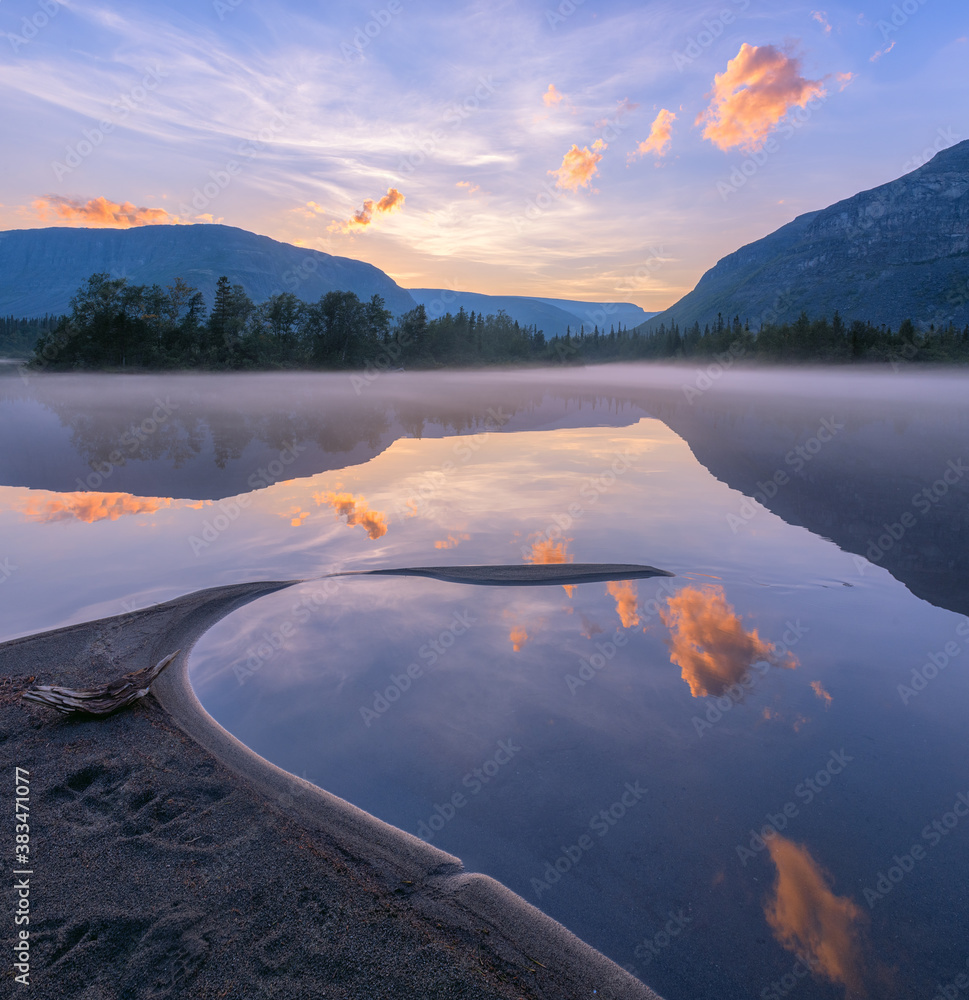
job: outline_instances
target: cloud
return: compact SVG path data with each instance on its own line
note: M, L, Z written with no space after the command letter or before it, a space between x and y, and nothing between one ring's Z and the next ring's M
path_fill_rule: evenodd
M406 198L397 188L390 188L384 196L376 203L371 199L365 200L363 208L354 213L352 217L344 223L336 222L331 223L328 227L331 232L351 233L369 226L373 220L374 214L384 214L402 206Z
M875 62L882 56L892 51L896 43L893 39L890 44L884 49L876 51L873 55L869 57L869 62Z
M840 85L839 87L839 91L843 91L856 76L856 74L849 72L839 73L835 74L835 78Z
M612 581L607 584L607 592L616 600L616 609L624 628L630 628L639 625L639 617L637 612L638 596L637 588L635 582L628 581Z
M820 681L812 681L810 685L815 694L819 699L824 701L827 709L833 701L832 696L825 690Z
M552 107L560 103L564 100L564 96L561 92L557 91L554 84L549 84L548 89L543 95L543 102L548 107Z
M715 76L711 104L696 119L695 125L704 124L703 136L723 151L741 147L749 153L761 148L772 128L780 122L794 106L804 107L810 99L827 94L822 82L807 80L800 73L800 60L782 52L772 45L756 46L743 43L737 56L728 62L726 71Z
M531 551L524 557L525 562L536 564L560 564L571 563L575 558L566 551L572 539L564 538L558 542L548 538L539 537L532 545Z
M152 512L174 505L173 499L140 497L122 493L75 492L54 495L49 498L29 497L22 509L26 520L41 522L72 520L90 523L106 520L116 521L123 516Z
M534 541L530 552L524 556L525 562L536 564L562 564L574 562L574 556L568 553L568 546L572 540L571 538L564 538L557 543L550 538L540 536ZM563 584L563 588L571 599L574 592L575 584Z
M561 166L556 170L547 172L556 178L556 187L576 192L582 186L588 187L598 170L598 164L602 158L602 151L608 147L601 138L593 143L591 150L588 146L581 148L574 144L564 156Z
M480 190L480 186L467 181L460 181L456 183L456 187L466 189L468 194L472 195Z
M667 609L659 612L663 621L671 631L670 645L672 662L681 668L683 680L687 682L694 697L720 696L732 685L738 683L750 667L757 662L765 662L790 669L797 667L797 660L789 653L779 660L772 644L761 639L756 630L746 630L740 618L726 599L722 587L709 585L701 589L688 585L667 600Z
M115 203L101 196L85 202L56 195L47 195L35 200L32 204L38 215L44 220L55 219L59 221L78 222L94 227L128 228L137 226L161 224L179 224L182 220L162 209L135 206L131 202Z
M515 626L510 630L509 639L513 645L513 650L518 653L530 638L524 626Z
M631 161L648 153L654 153L658 158L665 155L671 142L672 123L677 118L676 114L666 109L661 109L653 122L647 139L639 143L635 151L627 155L627 162Z
M444 540L439 540L435 541L434 545L436 549L450 549L459 545L462 541L469 540L471 536L465 533L457 534L457 535L449 533L448 537Z
M825 34L831 34L832 28L828 20L826 11L813 10L811 13L812 18L822 26Z
M384 536L388 529L385 513L371 510L363 497L356 497L349 493L337 493L329 491L324 493L314 493L313 498L320 506L329 505L335 510L338 516L347 516L347 526L359 525L365 528L372 541Z
M850 897L837 897L829 886L829 878L805 847L776 834L766 840L770 856L778 871L772 896L765 905L765 916L778 942L805 962L814 973L853 990L861 990L863 965L859 926L866 915Z

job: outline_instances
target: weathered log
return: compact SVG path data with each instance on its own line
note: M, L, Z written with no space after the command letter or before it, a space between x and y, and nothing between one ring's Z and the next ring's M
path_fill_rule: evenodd
M51 685L35 685L21 695L24 699L46 705L66 714L77 713L95 715L105 715L127 706L148 693L151 684L177 656L180 650L176 650L152 666L126 674L122 677L103 686L87 690L77 690Z

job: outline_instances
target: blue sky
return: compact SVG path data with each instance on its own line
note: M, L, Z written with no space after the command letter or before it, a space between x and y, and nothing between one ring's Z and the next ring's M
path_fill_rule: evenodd
M795 217L894 178L916 167L931 151L968 137L969 9L963 0L797 4L762 0L624 2L445 3L396 0L334 5L248 0L138 4L3 0L0 15L0 83L6 140L0 156L0 228L216 221L378 265L404 286L629 301L657 310L675 302L719 258Z

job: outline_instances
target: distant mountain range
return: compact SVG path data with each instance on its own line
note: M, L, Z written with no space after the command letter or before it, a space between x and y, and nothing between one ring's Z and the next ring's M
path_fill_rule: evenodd
M596 326L607 333L612 325L617 329L623 326L631 329L640 325L654 315L631 303L608 303L520 296L502 296L442 289L417 288L408 290L416 301L424 305L429 318L437 318L449 312L455 314L463 307L466 312L488 315L504 310L511 319L526 327L536 326L548 337L565 335L568 329L574 334L584 328L591 333Z
M430 319L464 308L488 315L504 310L523 326L537 325L548 337L585 328L635 327L653 315L634 305L454 292L444 289L403 289L384 272L368 263L279 242L238 228L215 224L134 227L126 230L57 227L0 232L0 316L30 317L69 312L71 298L94 272L129 278L130 283L167 286L179 277L202 292L210 308L219 276L227 275L234 284L240 284L257 304L281 292L291 292L306 301L316 301L328 291L354 291L363 301L378 293L396 317L424 303Z
M168 285L178 277L200 290L211 307L218 278L223 274L242 286L257 304L279 292L290 292L307 301L315 301L330 290L353 290L363 301L378 293L391 311L398 315L416 307L413 298L380 269L363 262L290 245L237 228L215 224L145 226L127 229L49 228L0 232L0 315L27 317L70 312L70 299L93 273L107 272L114 277L127 277L132 284Z
M803 309L812 318L831 317L837 309L845 320L859 319L896 328L907 317L920 327L969 324L969 139L943 150L920 168L900 178L817 211L802 215L773 233L726 256L702 276L693 291L643 325L648 330L675 321L681 329L715 323L719 312L727 322L737 314L756 331L764 320L794 321Z

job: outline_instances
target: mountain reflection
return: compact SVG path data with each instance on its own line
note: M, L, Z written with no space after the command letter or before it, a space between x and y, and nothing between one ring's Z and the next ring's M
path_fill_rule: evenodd
M772 644L761 639L755 629L747 631L733 607L727 602L722 586L708 585L702 588L687 586L667 600L667 607L660 610L660 616L672 633L669 641L671 661L681 668L683 680L688 683L693 697L720 696L730 687L738 683L755 663L764 662L790 669L797 667L797 661L790 652L778 658Z
M829 879L805 847L776 834L766 840L770 856L778 872L772 895L765 905L765 916L779 944L797 955L814 974L846 987L849 997L862 995L863 964L860 927L866 915L851 898L836 896L829 886Z

